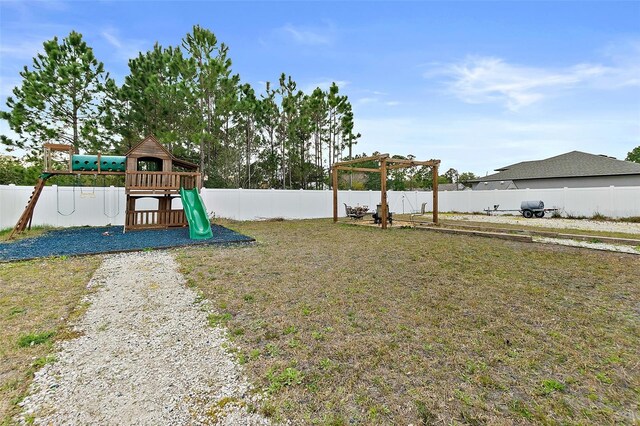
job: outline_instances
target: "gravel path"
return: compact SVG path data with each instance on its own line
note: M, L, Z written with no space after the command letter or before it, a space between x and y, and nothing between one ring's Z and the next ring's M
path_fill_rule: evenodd
M221 329L213 329L207 326L207 304L198 301L196 292L188 288L170 253L157 251L145 253L132 253L107 256L88 285L100 288L89 299L91 306L76 326L83 336L62 343L56 361L37 372L29 396L23 402L22 422L29 421L35 414L35 424L70 425L92 424L111 425L141 424L148 425L224 424L233 425L267 425L268 421L255 413L249 414L247 407L257 402L239 367L222 346L227 342Z
M588 231L597 231L618 232L632 234L637 234L640 238L640 223L608 222L604 221L584 220L553 218L545 218L527 219L520 216L498 215L468 215L458 214L454 215L444 214L441 218L445 220L464 222L481 222L495 224L504 224L528 226L559 229L572 229ZM639 255L640 251L636 248L628 245L597 243L569 239L551 238L535 236L533 241L541 243L554 244L633 254Z
M533 237L534 242L569 246L586 248L598 250L640 255L640 250L634 247L627 245L623 245L603 243L596 243L585 241L580 241L568 239L551 238L543 237Z
M444 214L440 218L444 220L475 222L484 222L498 224L511 224L560 229L578 229L588 231L596 231L617 232L635 234L640 234L640 223L609 222L605 221L583 220L556 218L537 218L527 219L521 216L494 215L490 216L486 215L466 215L458 214L454 215Z

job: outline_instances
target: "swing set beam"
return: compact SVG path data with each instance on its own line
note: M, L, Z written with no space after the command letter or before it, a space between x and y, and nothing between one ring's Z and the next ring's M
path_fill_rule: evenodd
M88 175L97 177L97 175L125 175L125 172L102 172L98 173L90 171L79 171L75 172L61 171L49 171L41 174L38 180L23 212L13 229L8 238L11 240L26 229L31 229L31 225L35 208L47 180L54 176L61 176L65 175L70 176L79 175ZM59 214L66 215L59 211L59 201L57 197L56 201L58 212ZM74 205L74 212L75 210L75 203Z

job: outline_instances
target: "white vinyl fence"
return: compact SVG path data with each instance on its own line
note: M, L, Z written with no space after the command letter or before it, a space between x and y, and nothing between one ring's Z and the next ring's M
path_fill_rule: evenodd
M591 216L597 213L610 217L640 216L640 187L606 187L602 188L577 188L522 190L468 191L448 191L439 193L439 208L441 212L479 212L498 204L500 209L518 209L522 200L543 200L546 207L558 207L564 215L581 216ZM332 216L332 191L222 189L203 189L202 196L208 211L212 216L243 220L263 219L281 217L287 219L322 218ZM124 221L125 199L124 188L85 187L81 188L49 186L44 188L34 213L33 225L51 225L59 227L78 226L122 225ZM25 207L34 188L14 185L0 185L0 228L13 227ZM410 213L420 211L422 203L426 203L426 209L430 211L432 207L432 192L412 191L388 191L389 210L396 213ZM366 205L373 210L380 199L380 191L339 191L339 216L345 216L344 203L351 206ZM152 199L141 199L138 208L157 209L157 202ZM179 199L174 202L179 206Z

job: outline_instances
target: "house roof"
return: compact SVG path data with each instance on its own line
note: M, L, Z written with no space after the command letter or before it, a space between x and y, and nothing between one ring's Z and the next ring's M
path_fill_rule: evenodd
M517 185L511 180L501 181L488 181L482 180L484 181L479 182L477 186L473 190L503 190L518 189Z
M466 188L463 184L459 183L441 183L443 184L438 184L438 191L461 191L466 189Z
M196 170L199 166L198 165L182 159L176 157L163 145L152 135L148 135L137 144L135 145L125 153L125 156L128 156L135 151L144 144L148 142L153 142L171 159L173 164L183 168Z
M610 176L619 175L631 175L640 174L640 164L616 159L602 155L596 155L577 151L567 153L541 160L522 162L496 169L497 173L469 181L470 182L498 181L566 177Z
M137 150L142 146L149 142L155 143L169 158L174 156L152 135L148 135L136 144L125 153L125 156L128 156Z

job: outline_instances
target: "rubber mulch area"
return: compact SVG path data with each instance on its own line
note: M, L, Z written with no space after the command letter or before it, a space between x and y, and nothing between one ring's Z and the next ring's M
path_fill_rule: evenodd
M212 225L213 238L203 240L190 240L188 228L175 228L163 230L143 230L124 233L122 226L73 228L51 231L37 237L24 239L13 242L0 243L0 262L23 260L55 256L72 256L145 250L197 245L221 245L235 243L245 243L255 241L254 239L239 233L218 225Z

